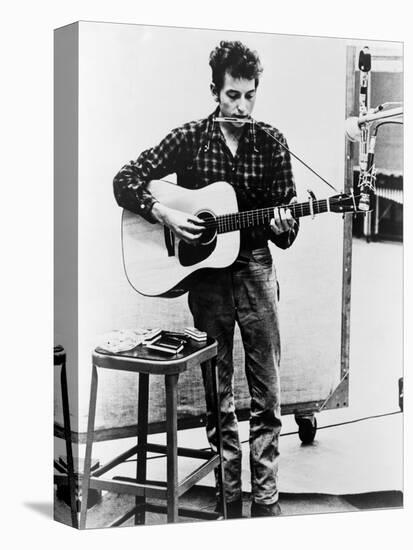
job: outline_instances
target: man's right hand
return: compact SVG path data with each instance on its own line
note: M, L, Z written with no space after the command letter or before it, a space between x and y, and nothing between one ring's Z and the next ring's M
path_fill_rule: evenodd
M183 240L189 244L197 244L205 227L203 220L195 216L190 215L178 210L170 208L156 201L152 208L152 213L155 219L160 223L167 226L178 238Z

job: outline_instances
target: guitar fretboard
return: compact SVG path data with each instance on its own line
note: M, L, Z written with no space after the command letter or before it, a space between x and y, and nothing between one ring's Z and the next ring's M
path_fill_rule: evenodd
M224 233L243 229L256 226L265 225L269 223L274 216L274 207L246 211L221 215L216 218L217 229L218 233ZM296 218L324 213L330 211L329 199L324 199L320 200L316 200L288 205L293 217Z

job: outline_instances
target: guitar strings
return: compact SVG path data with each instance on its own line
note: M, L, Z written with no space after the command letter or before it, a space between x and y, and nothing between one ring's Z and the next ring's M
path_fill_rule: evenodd
M303 215L319 214L314 207L315 205L320 206L324 203L326 208L328 203L331 205L339 204L343 200L339 199L322 199L313 202L313 209L311 209L310 202L300 203L296 203L288 205L282 205L273 207L269 207L247 211L224 214L218 216L212 220L206 220L204 224L205 228L212 228L221 225L232 224L238 221L242 222L255 221L266 221L263 216L270 217L275 208L287 208L291 210L295 210L300 209ZM360 195L354 195L354 199L360 198ZM262 220L258 220L261 216Z
M250 214L254 214L258 213L262 211L272 211L276 208L281 208L296 209L299 207L301 208L307 206L310 208L310 202L305 202L303 203L295 203L287 205L280 205L272 207L267 207L260 209L258 209L247 211L224 214L219 216L221 218L228 216L233 216ZM334 199L336 200L328 199L321 199L312 203L314 204L319 204L323 202L327 204L328 200L330 204L339 204L343 199ZM355 195L354 199L358 198L362 195Z
M244 222L248 223L253 222L266 221L266 218L272 218L274 214L274 207L269 207L263 209L247 211L233 214L225 214L216 218L216 220L211 220L211 223L216 223L227 224L240 222ZM312 214L311 213L317 214L328 211L327 200L324 204L320 200L317 205L313 205L313 211L308 203L298 204L293 207L293 215L297 215L299 217ZM319 210L323 208L322 212Z

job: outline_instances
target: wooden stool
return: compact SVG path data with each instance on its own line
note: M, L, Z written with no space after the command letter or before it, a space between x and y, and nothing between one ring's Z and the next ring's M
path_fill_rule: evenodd
M167 512L167 522L177 522L178 515L201 519L211 519L226 518L226 506L225 497L221 423L216 364L217 346L215 340L208 338L207 343L188 342L179 354L171 356L152 350L140 345L130 351L113 354L98 348L93 352L93 361L84 470L83 477L80 529L86 529L88 492L91 488L135 495L135 506L129 511L110 525L112 527L120 525L128 519L135 515L135 524L145 524L145 511ZM101 368L139 373L137 445L126 451L91 473L91 462L98 381L98 368ZM200 365L207 375L211 376L217 438L217 452L177 447L177 386L180 373ZM166 424L167 446L148 443L148 405L149 375L161 375L165 376L166 398ZM178 498L214 469L218 467L218 479L223 514L178 507ZM148 481L146 464L147 452L163 453L167 455L167 482ZM101 476L124 461L137 454L136 479L121 477L110 479ZM179 483L178 481L178 456L183 456L207 461ZM165 499L168 505L162 506L147 502L147 498Z
M61 477L67 477L67 482L69 490L70 503L72 526L76 528L78 527L76 492L76 477L74 469L74 464L72 446L70 416L67 381L66 368L66 354L63 347L59 345L54 347L54 366L61 366L60 377L61 391L63 414L63 419L64 437L66 446L67 468L64 468L55 458L54 463L55 468L62 476L54 475L55 481L58 483ZM56 434L56 426L55 424L55 436Z

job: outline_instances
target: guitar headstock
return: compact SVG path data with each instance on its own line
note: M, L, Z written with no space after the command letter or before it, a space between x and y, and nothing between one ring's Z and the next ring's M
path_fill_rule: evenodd
M350 212L354 213L362 211L358 207L356 202L356 198L353 194L340 193L340 194L330 197L329 200L330 211L338 213L346 213Z

